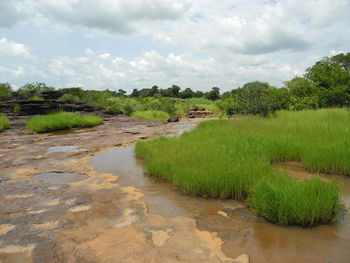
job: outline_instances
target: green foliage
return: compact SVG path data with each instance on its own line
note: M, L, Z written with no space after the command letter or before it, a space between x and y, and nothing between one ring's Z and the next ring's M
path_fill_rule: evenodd
M79 99L83 97L86 92L82 88L78 87L74 87L70 88L65 88L58 90L61 92L65 94L68 94L78 97Z
M212 90L205 94L205 97L206 99L214 101L219 99L220 97L220 89L216 87L213 87Z
M7 117L1 114L0 115L0 131L2 131L9 128L10 126L10 125L9 121Z
M66 112L57 113L34 117L29 120L26 125L27 129L31 132L45 132L57 130L62 130L69 129L75 127L89 127L98 125L103 123L103 119L97 116L88 114L86 115L76 113Z
M42 101L45 99L41 96L35 95L30 97L29 96L28 100L38 100Z
M0 83L0 98L7 98L12 96L12 89L10 84L8 83Z
M136 155L146 160L145 165L146 170L152 175L164 178L183 188L185 192L205 196L228 198L246 198L252 194L252 204L263 215L277 222L295 224L310 225L327 222L335 218L339 208L339 193L335 199L336 190L332 184L328 184L315 180L311 182L296 182L296 178L287 178L286 173L275 168L271 163L290 160L300 161L309 169L316 172L326 172L350 175L350 111L343 109L323 109L319 110L291 112L285 111L277 112L275 117L269 119L258 117L243 117L233 120L221 120L202 122L196 130L186 133L179 137L166 138L162 137L153 140L136 143ZM256 201L258 197L254 199L254 193L261 194L260 188L254 188L260 181L263 189L275 176L277 181L276 188L281 187L279 176L285 176L285 182L293 181L288 189L288 184L282 189L271 190L276 192L275 199L268 205L275 208L277 204L284 204L282 199L292 196L297 200L310 199L305 201L305 208L296 208L301 204L294 203L291 212L294 216L283 216L272 219ZM330 203L317 202L312 206L314 200L318 197L322 200L330 200ZM308 209L312 212L312 216L302 214ZM321 198L317 193L323 192L325 196ZM286 193L280 196L281 191ZM291 209L285 207L278 209ZM313 192L308 196L308 191Z
M316 176L307 181L297 180L286 175L277 175L269 177L264 177L252 190L252 196L250 199L250 204L259 214L276 223L309 226L328 223L334 220L337 212L340 208L339 189L334 183L325 181Z
M316 62L316 64L311 67L307 69L305 76L308 80L312 82L317 88L317 94L319 98L320 107L350 106L350 71L349 67L350 63L350 53L346 54L340 54L336 56L329 58L325 58L320 61Z
M145 119L146 120L161 121L165 121L169 118L169 114L163 111L160 111L148 110L146 111L138 111L134 112L131 116L135 118Z
M76 103L80 101L79 97L75 95L67 93L67 94L62 95L58 100L58 101L66 103Z
M277 110L281 109L285 109L289 107L288 89L278 89L269 85L268 83L256 81L247 83L241 88L232 91L232 95L223 100L217 103L218 107L222 110L228 115L239 114L249 114L267 116Z
M32 83L28 83L21 87L18 91L21 94L27 95L33 92L47 91L51 91L55 89L52 87L47 86L45 83L38 82L34 82Z

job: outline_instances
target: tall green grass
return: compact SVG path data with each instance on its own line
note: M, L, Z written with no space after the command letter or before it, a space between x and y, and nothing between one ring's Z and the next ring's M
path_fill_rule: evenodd
M9 128L10 126L10 125L9 121L7 117L1 114L0 115L0 131L2 131Z
M145 119L146 120L161 121L165 121L169 118L169 114L163 111L150 110L146 110L144 111L137 111L133 112L131 116L135 118Z
M103 122L102 118L94 115L89 114L85 115L76 113L66 112L61 112L57 113L40 116L37 116L32 118L27 122L26 126L30 132L46 132L50 131L59 130L69 129L75 127L89 127L98 125Z
M179 137L166 138L162 137L149 141L139 142L136 147L137 156L146 159L145 168L150 174L167 179L177 185L181 186L186 192L203 196L244 199L250 196L251 204L260 214L275 222L291 224L311 225L331 221L336 215L339 209L339 194L337 188L333 184L314 179L307 182L300 182L273 167L272 162L291 160L303 162L307 168L315 172L329 172L350 175L350 112L345 109L324 109L311 111L292 112L282 111L277 113L275 117L268 119L257 117L244 117L233 120L220 120L203 122L194 131L186 133ZM270 198L267 203L263 204L264 193L269 194ZM329 200L330 204L319 202L314 200ZM267 186L275 185L269 192ZM322 189L322 191L313 191L309 189ZM312 215L304 212L313 210ZM269 205L272 213L267 213ZM287 208L286 203L293 207ZM303 211L297 208L303 206ZM284 200L290 200L288 204Z

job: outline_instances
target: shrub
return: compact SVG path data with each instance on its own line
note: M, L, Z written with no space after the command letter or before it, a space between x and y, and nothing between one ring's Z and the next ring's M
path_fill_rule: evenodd
M11 97L12 95L12 89L9 83L0 83L0 98L4 98Z
M26 126L30 132L45 132L49 131L69 129L75 127L89 127L98 125L103 122L102 118L94 115L89 114L85 115L76 113L64 112L49 114L48 115L38 116L32 118L28 121Z
M0 115L0 131L2 131L9 128L10 126L9 119L8 121L7 117L1 114Z
M58 100L58 101L66 103L75 103L79 102L79 97L71 94L65 94L61 96Z

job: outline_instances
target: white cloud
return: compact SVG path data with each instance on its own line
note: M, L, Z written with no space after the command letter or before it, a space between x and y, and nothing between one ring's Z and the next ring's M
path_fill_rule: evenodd
M18 57L26 59L34 57L30 54L28 47L26 45L11 41L5 38L0 38L0 55L3 56L14 57Z
M90 89L121 88L128 90L148 87L157 84L164 88L176 83L184 88L189 87L196 89L208 90L213 86L218 86L224 89L236 88L246 82L256 80L267 81L277 86L297 74L302 74L305 69L324 56L336 54L341 50L348 52L350 37L350 0L281 0L277 1L255 0L202 0L198 1L180 0L14 0L0 1L0 26L5 28L15 24L22 18L28 21L12 28L0 30L0 78L12 76L9 80L16 80L16 76L22 81L38 77L42 81L48 81L57 86L73 86L80 85ZM40 33L41 39L35 41L33 36L27 37L29 27L31 34ZM45 51L32 57L29 48L38 52ZM15 34L22 44L10 40ZM51 37L49 42L45 37L45 32ZM28 27L16 32L24 24ZM62 47L57 51L57 46L62 43ZM53 48L49 43L58 45ZM59 37L54 36L59 32Z
M205 58L198 59L189 54L175 54L171 53L165 56L153 50L142 54L143 55L133 60L129 60L119 57L113 57L109 54L99 54L89 49L86 52L86 56L73 58L69 57L58 57L50 61L49 66L49 72L58 79L62 80L62 86L81 86L90 89L96 89L96 87L103 89L109 88L113 90L121 88L130 91L134 88L143 88L150 87L156 84L163 88L176 84L184 88L189 87L200 90L208 90L215 85L227 90L238 87L248 81L255 80L264 80L268 79L275 84L292 77L301 72L285 63L278 63L263 61L254 65L243 65L242 60L236 63L222 64L221 61L209 56Z
M21 12L20 7L20 2L16 0L1 0L0 3L0 27L10 27L14 25L19 21L26 18L26 17L25 13Z
M175 1L171 0L119 0L62 0L58 1L54 0L38 0L35 5L42 15L48 17L52 17L57 21L65 24L90 28L106 30L110 32L121 34L128 34L137 32L147 24L153 24L159 21L176 20L180 18L187 9L189 5L186 0Z

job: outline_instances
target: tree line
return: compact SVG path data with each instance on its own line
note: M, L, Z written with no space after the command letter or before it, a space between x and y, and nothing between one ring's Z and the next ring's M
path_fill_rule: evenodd
M279 88L272 86L266 82L257 81L249 82L240 87L227 92L221 93L219 87L213 87L209 92L193 91L190 87L182 90L177 84L165 89L161 89L157 86L141 89L134 89L128 96L126 91L122 89L115 91L108 90L100 91L88 91L78 87L59 89L64 94L68 94L76 97L80 97L88 95L91 99L104 97L159 98L164 97L186 99L203 97L213 101L217 101L218 106L228 114L235 114L239 113L250 114L259 114L266 115L279 109L289 109L293 110L312 109L328 107L350 107L350 52L348 53L343 53L330 57L326 57L316 63L312 66L308 68L303 76L297 76L288 81L284 82L283 87ZM9 97L16 93L25 96L38 92L56 90L43 83L28 83L14 93L9 83L0 83L0 97Z

